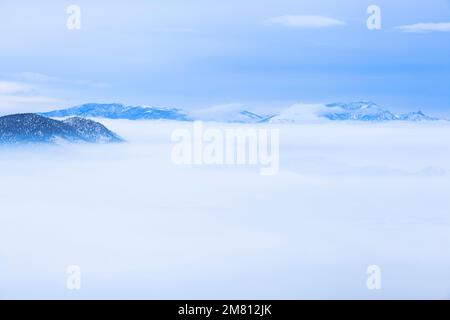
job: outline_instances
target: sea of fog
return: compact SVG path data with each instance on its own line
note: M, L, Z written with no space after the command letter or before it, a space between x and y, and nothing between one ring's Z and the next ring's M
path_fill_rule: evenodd
M256 166L179 166L171 162L171 134L175 129L192 127L192 123L148 121L103 120L104 124L127 140L124 144L39 146L0 148L0 299L30 298L93 299L289 299L342 298L373 299L450 299L450 125L441 123L358 124L352 123L261 125L256 127L280 129L280 165L278 175L262 176ZM381 290L368 290L366 269L373 264L381 269ZM78 265L81 271L81 290L68 290L66 268ZM246 125L208 125L214 127L242 127Z

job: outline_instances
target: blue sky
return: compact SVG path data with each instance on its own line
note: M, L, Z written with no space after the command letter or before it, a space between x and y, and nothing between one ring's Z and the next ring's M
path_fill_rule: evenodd
M372 100L395 111L423 110L433 115L450 115L450 0L373 1L357 0L328 1L274 0L241 0L213 1L209 0L55 1L0 1L0 112L38 111L70 106L86 102L112 102L193 108L233 103L242 104L254 109L280 109L297 102L316 103L339 101ZM368 30L366 8L374 3L381 8L382 30ZM67 30L67 7L73 3L81 7L81 30Z

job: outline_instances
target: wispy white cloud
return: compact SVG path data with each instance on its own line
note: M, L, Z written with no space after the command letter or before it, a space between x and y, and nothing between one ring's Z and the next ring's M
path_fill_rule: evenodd
M9 107L14 106L25 105L44 104L48 104L61 103L64 101L60 99L43 96L37 95L24 96L16 95L0 95L0 103L4 106Z
M54 104L60 104L64 102L60 99L46 96L41 93L39 87L26 82L16 81L4 81L0 80L0 113L11 113L39 111L39 108Z
M346 25L346 22L336 19L330 17L313 15L286 15L282 16L274 17L267 20L271 23L283 25L288 27L307 28L319 28L336 27Z
M96 88L107 88L111 86L109 83L94 81L95 80L73 79L66 79L39 73L31 72L23 72L12 75L14 79L27 82L36 83L41 83L60 84L67 85L84 86Z
M420 33L441 32L450 32L450 22L445 22L443 23L418 23L409 25L405 25L396 27L396 29L397 29L403 32L414 33Z
M0 74L0 114L8 113L31 112L45 111L56 106L66 105L68 102L66 99L71 93L86 89L97 90L111 87L109 83L92 80L64 78L35 72L22 72L16 73ZM65 95L65 99L59 98Z
M28 92L33 88L29 85L24 83L19 82L7 81L0 81L0 95L9 94L14 94Z

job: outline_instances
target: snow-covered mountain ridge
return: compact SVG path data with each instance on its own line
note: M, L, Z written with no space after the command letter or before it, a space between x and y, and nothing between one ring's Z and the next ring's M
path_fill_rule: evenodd
M128 106L116 103L108 104L89 103L67 109L58 110L42 113L43 116L54 118L62 118L74 116L81 117L96 117L112 119L145 120L162 120L193 121L197 120L232 123L261 123L265 122L276 123L292 123L322 120L337 121L363 121L370 122L393 121L434 121L440 119L429 116L420 111L407 113L395 113L369 101L357 101L359 102L320 104L297 104L281 110L278 114L260 114L250 111L242 105L234 104L222 105L204 109L198 109L190 111L176 108L141 106Z

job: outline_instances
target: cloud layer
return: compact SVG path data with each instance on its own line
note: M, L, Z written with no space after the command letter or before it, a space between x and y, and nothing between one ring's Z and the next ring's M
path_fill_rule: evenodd
M171 134L176 129L192 129L192 124L158 121L149 125L146 121L109 120L101 122L127 139L128 143L112 145L78 145L26 147L0 150L0 185L1 203L0 226L0 298L5 299L153 299L227 299L231 296L237 299L373 299L375 293L365 287L366 265L378 263L388 275L376 299L448 299L450 291L450 255L444 254L450 245L448 192L450 176L440 171L450 172L450 126L383 124L281 125L280 175L261 177L255 166L177 166L170 162ZM80 291L65 290L66 266L80 265L82 276ZM225 130L249 127L234 124L218 127ZM270 129L274 126L260 125L260 129Z

